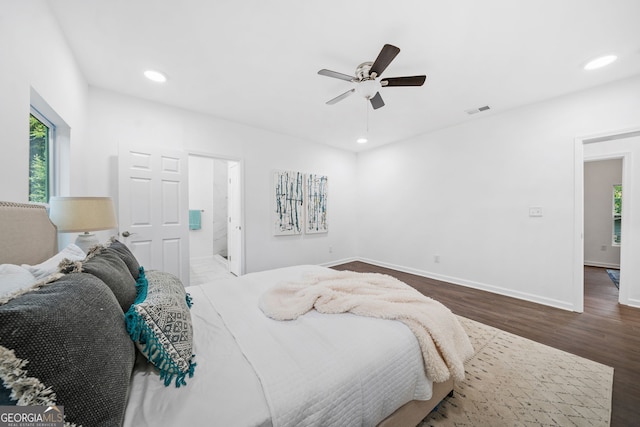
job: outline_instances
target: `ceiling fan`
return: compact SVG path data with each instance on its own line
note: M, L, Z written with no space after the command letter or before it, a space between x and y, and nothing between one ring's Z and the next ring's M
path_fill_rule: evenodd
M426 79L425 75L399 77L380 78L380 76L401 50L397 47L389 44L385 44L374 62L365 62L359 65L356 70L355 76L351 76L341 73L325 69L318 71L318 74L351 82L355 84L355 87L344 93L326 102L327 105L332 105L357 92L370 101L374 110L383 107L385 104L379 92L380 88L390 86L422 86Z

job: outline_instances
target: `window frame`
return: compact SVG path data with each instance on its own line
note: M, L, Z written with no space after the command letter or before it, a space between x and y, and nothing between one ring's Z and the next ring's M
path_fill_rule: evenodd
M30 89L30 114L34 110L55 126L55 132L52 134L53 140L49 147L50 151L49 166L49 180L50 190L49 197L51 197L69 194L71 185L70 168L71 150L70 152L71 129L69 125L55 109L32 87ZM29 175L27 171L27 180Z
M57 132L56 134L57 126L36 108L32 104L30 107L30 115L32 115L49 129L47 145L47 167L48 189L48 196L47 200L44 204L48 205L50 198L57 195L58 181L57 155L56 140ZM31 171L31 164L29 167L29 174ZM28 162L32 162L30 158Z

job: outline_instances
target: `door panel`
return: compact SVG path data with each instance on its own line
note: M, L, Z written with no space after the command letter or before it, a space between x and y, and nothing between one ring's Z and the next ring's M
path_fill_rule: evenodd
M179 204L180 200L180 182L163 180L161 183L162 187L162 202L161 206L162 212L162 225L178 225L180 222L180 208Z
M136 258L141 266L152 266L152 242L149 240L133 240L134 236L127 238L123 238L123 240L134 254Z
M183 270L179 263L181 256L181 247L179 239L162 239L162 245L163 262L165 271L173 272Z
M228 173L229 182L228 193L228 252L229 269L232 274L239 276L242 274L242 235L241 218L240 167L238 162L229 162Z
M119 156L119 225L123 241L132 251L142 266L148 269L162 270L177 275L186 286L189 282L188 254L188 217L187 156L181 152L148 148L121 146Z

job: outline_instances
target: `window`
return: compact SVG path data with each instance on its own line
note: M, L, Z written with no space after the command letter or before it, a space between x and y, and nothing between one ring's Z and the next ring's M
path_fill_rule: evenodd
M51 122L50 122L36 111L32 110L30 117L30 125L29 142L30 146L29 155L29 202L48 203L51 189L51 158L52 144L55 128Z
M28 200L37 203L48 203L51 197L70 193L70 147L71 129L67 122L31 87L30 100L31 109L29 120L30 124L29 141L30 146L29 155L29 175L23 178L28 180Z
M622 185L614 185L613 188L613 240L612 244L615 246L620 246L621 242L621 227L622 205Z

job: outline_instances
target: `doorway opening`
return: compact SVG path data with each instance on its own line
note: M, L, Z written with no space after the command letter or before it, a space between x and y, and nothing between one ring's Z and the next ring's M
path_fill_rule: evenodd
M611 132L589 137L575 138L575 174L574 211L575 215L574 242L574 311L583 312L585 291L584 287L585 249L585 176L585 162L621 159L622 165L622 176L621 181L616 183L622 186L625 192L620 214L620 228L622 232L619 249L620 253L619 267L618 302L625 305L639 305L640 301L630 296L629 288L640 276L640 269L635 266L633 255L638 253L639 248L634 242L633 234L635 227L631 213L635 200L640 200L640 195L634 195L635 188L633 184L634 168L632 161L635 152L640 149L640 128L636 128L618 132ZM610 238L616 239L612 234Z
M212 280L242 275L242 251L241 222L242 214L240 176L240 161L198 154L189 154L188 160L189 180L189 240L191 281L192 285L206 283Z
M591 267L588 271L595 275L595 268L600 269L600 275L610 280L592 281L606 288L601 291L618 294L620 271L620 259L622 236L622 192L623 158L593 159L584 160L584 268ZM587 281L585 275L585 295L587 287Z

